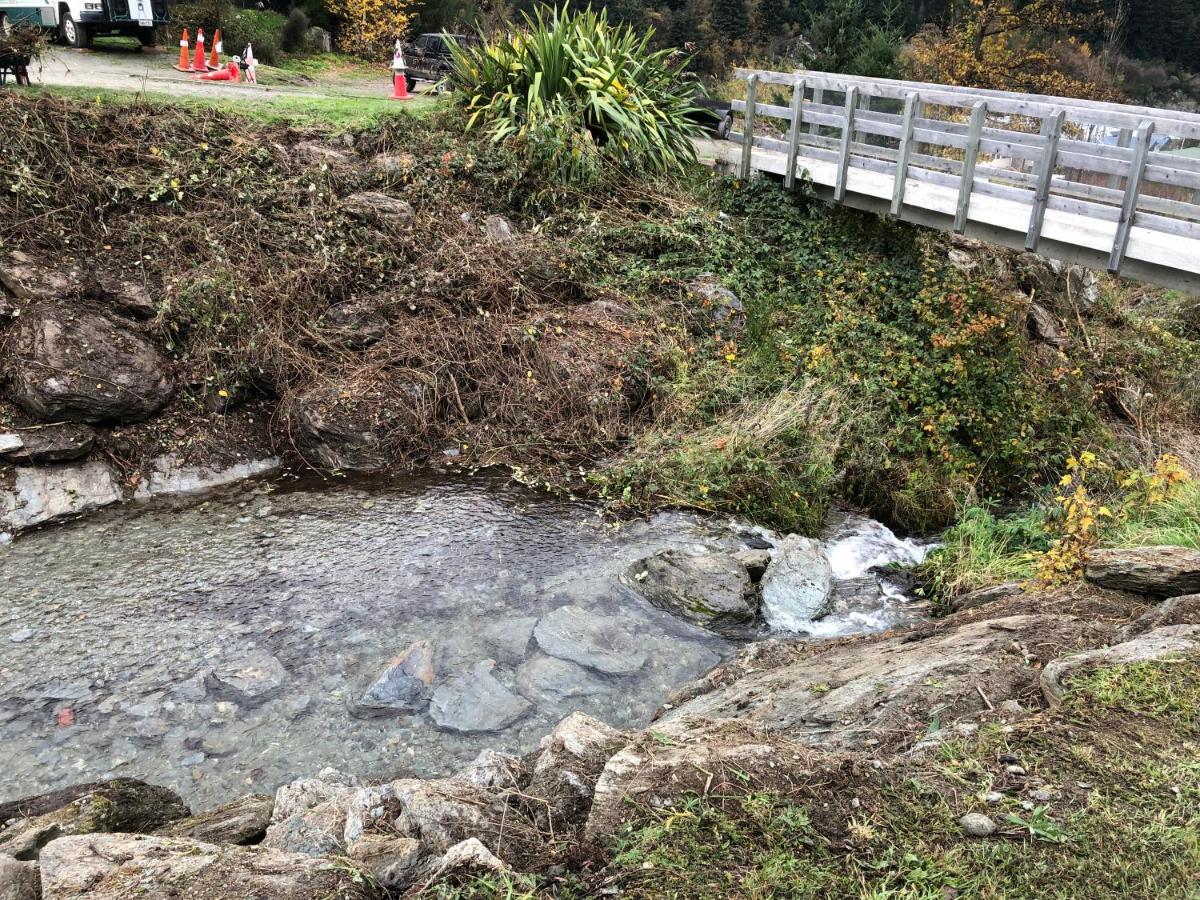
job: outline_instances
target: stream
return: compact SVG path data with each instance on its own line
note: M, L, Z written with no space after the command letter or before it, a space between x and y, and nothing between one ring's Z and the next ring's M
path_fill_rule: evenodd
M569 711L580 710L622 728L643 727L671 690L711 669L734 644L654 608L616 579L630 563L666 547L693 553L758 545L764 533L735 523L674 511L617 527L598 518L595 508L535 493L498 476L352 482L250 483L186 502L161 500L108 510L82 521L33 533L0 550L0 800L111 777L136 777L173 788L198 809L253 791L271 792L281 783L331 766L360 777L437 776L467 762L486 746L515 753L530 750ZM845 517L832 524L825 545L836 577L834 611L811 629L814 638L887 628L920 615L901 594L869 570L873 565L917 561L924 551L865 518ZM432 647L433 687L469 685L455 700L467 717L449 731L426 714L380 716L357 705L364 692L414 640ZM534 625L563 606L587 621L594 646L544 653ZM481 712L512 707L512 722L471 722ZM585 668L587 651L632 663ZM476 675L492 686L492 694L474 692Z

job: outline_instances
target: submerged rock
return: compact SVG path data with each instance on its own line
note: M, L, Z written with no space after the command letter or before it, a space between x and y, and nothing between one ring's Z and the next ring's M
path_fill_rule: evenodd
M45 900L124 900L136 896L183 897L211 900L218 898L255 898L259 900L339 900L362 896L361 877L352 867L263 847L222 846L186 839L139 835L117 834L56 839L47 849L40 862Z
M0 434L0 460L16 464L42 465L76 460L88 455L94 444L95 432L86 425L64 423Z
M173 455L168 454L155 459L147 478L136 490L134 496L139 499L155 496L196 493L271 473L280 469L280 460L275 457L245 461L226 466L188 465Z
M438 727L446 730L467 733L493 732L508 727L524 716L532 707L527 701L514 694L491 675L496 663L490 659L475 664L462 674L440 686L434 691L430 705L430 716Z
M832 567L819 542L795 535L788 535L780 542L773 560L762 581L762 615L773 630L802 632L808 624L827 613L832 593Z
M702 626L725 636L745 636L749 627L756 621L759 605L759 596L747 566L730 555L714 553L699 555L689 555L673 550L665 550L635 562L623 573L621 580L652 604L678 617Z
M1122 549L1101 549L1090 551L1085 562L1085 578L1102 587L1162 598L1200 592L1200 551L1178 546L1151 546Z
M533 631L540 647L549 654L607 674L628 674L641 668L646 660L646 654L637 648L635 640L619 618L593 614L576 606L568 605L559 608L541 618Z
M223 696L249 706L257 706L274 696L288 679L287 671L276 657L259 650L251 650L224 657L215 664L208 678L207 688L218 696Z
M356 714L365 716L414 713L422 711L429 702L433 677L433 647L429 641L421 640L413 643L400 654L388 662L385 670L357 701L353 710Z
M538 654L523 663L516 671L516 687L524 695L538 703L559 706L575 698L600 694L610 689L610 684L603 677L575 663L555 657Z
M12 359L9 365L11 399L32 415L51 421L64 420L87 423L130 422L142 420L159 411L169 401L174 389L170 362L148 341L119 322L92 312L72 313L67 307L44 307L23 315L6 345Z
M122 501L122 495L115 473L105 462L93 461L81 464L48 468L16 468L11 487L0 487L0 528L18 532L51 521L83 514Z

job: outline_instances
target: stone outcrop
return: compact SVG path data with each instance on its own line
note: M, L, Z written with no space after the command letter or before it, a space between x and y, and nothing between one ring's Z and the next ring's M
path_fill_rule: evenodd
M540 827L550 833L562 834L581 824L591 806L596 783L608 759L629 740L627 735L585 714L576 712L561 721L552 733L542 740L532 774L524 792L542 803L534 807L533 814Z
M44 900L124 900L134 896L186 897L192 900L222 900L253 897L257 900L346 900L366 895L359 884L362 878L347 866L264 847L243 847L211 844L193 840L155 836L114 834L58 839L48 846L40 862Z
M60 792L27 798L6 805L4 812L14 814L0 823L13 819L0 832L0 853L22 860L37 859L47 845L66 836L118 832L144 833L152 831L173 821L190 816L190 810L176 794L168 789L131 779L118 779L84 786L83 790Z
M77 516L120 501L123 497L116 475L110 466L99 460L80 464L47 468L19 467L13 473L10 487L0 490L0 530L20 531L55 520Z
M738 296L731 290L723 285L715 274L705 273L689 283L688 290L709 313L713 321L719 325L736 328L741 328L745 323L746 315L744 305Z
M762 615L769 626L776 631L802 632L808 624L824 615L828 610L832 592L832 571L829 561L819 543L810 539L794 535L787 535L776 549L772 562L762 579Z
M944 720L985 710L987 702L995 703L1037 689L1040 658L1027 648L1039 647L1067 648L1092 646L1101 639L1101 630L1071 616L1021 615L867 641L860 640L830 645L777 642L764 648L755 646L713 670L694 686L683 690L659 721L671 721L691 717L742 721L802 743L845 749L878 746L884 739L910 738L929 724L930 710L941 706Z
M620 580L655 606L681 618L728 637L745 637L756 623L760 599L748 566L731 555L719 554L690 555L674 550L664 550L633 563L623 574Z
M1056 659L1045 666L1040 679L1041 692L1049 704L1059 703L1068 691L1068 681L1071 676L1090 669L1157 660L1200 651L1200 625L1186 624L1161 627L1111 647L1091 650Z
M7 341L10 398L29 413L43 420L93 423L132 422L142 420L159 411L169 400L175 388L170 363L150 342L123 324L96 312L73 312L69 307L44 305L24 312Z
M1177 546L1153 546L1122 549L1100 549L1091 551L1085 562L1085 578L1098 586L1115 590L1121 590L1156 598L1163 598L1200 592L1200 551Z
M401 223L411 220L414 214L413 207L406 201L375 191L363 191L345 197L341 202L342 208L354 215L388 223L394 222Z
M42 896L40 871L34 863L22 861L0 854L0 900L39 900Z
M29 255L19 251L12 251L0 264L0 284L16 298L34 300L51 300L74 295L82 289L83 281L78 267L71 265L58 265L52 268L42 264Z
M94 446L95 432L86 425L63 423L23 429L0 434L0 461L23 465L43 465L73 461L86 456Z
M389 323L376 301L369 299L350 300L331 306L322 317L320 326L321 336L332 343L351 350L363 350L378 342L387 334Z
M246 796L202 813L178 820L158 829L155 833L165 837L189 838L207 843L245 845L257 844L262 841L270 824L274 805L274 798L270 795L257 794Z
M1125 626L1118 632L1119 640L1125 641L1155 629L1173 625L1189 624L1200 625L1200 594L1190 594L1169 598L1159 603L1149 609L1136 619Z

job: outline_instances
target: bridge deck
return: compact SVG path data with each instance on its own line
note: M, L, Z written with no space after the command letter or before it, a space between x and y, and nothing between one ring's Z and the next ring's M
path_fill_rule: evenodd
M734 102L745 123L729 140L701 142L700 155L747 178L754 171L782 176L789 186L802 177L821 195L844 204L1037 252L1041 254L1200 294L1200 160L1171 152L1178 145L1200 142L1200 115L1095 102L807 72L785 73L737 70L747 81L747 100ZM774 84L784 88L788 106L757 102ZM827 104L829 94L842 102Z

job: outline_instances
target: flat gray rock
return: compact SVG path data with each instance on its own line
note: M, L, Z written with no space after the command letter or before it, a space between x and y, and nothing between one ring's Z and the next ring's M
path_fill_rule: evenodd
M287 671L277 658L261 651L250 651L246 653L229 657L215 664L209 679L208 687L215 694L228 696L237 702L251 706L259 705L276 694L288 678Z
M510 691L491 674L496 662L484 660L473 665L464 673L439 686L434 692L430 705L430 716L439 728L462 733L484 733L498 731L516 722L531 709L531 704Z
M17 467L11 488L0 488L0 530L19 532L40 524L83 514L120 501L122 494L115 473L106 462L93 461L80 464L50 467Z
M542 617L533 631L538 643L546 653L607 674L627 674L639 670L646 661L646 653L637 647L634 637L627 631L623 622L615 617L594 614L573 605L561 607Z
M537 621L537 617L516 617L501 620L484 628L483 633L483 641L488 650L499 662L512 665L517 663L526 657L533 629Z
M1200 592L1200 551L1178 546L1151 546L1119 549L1100 549L1089 552L1085 565L1085 575L1088 581L1105 588L1130 592L1158 598L1163 598Z
M62 423L0 434L0 460L18 464L40 465L71 461L87 456L94 444L95 432L89 426L69 423Z

